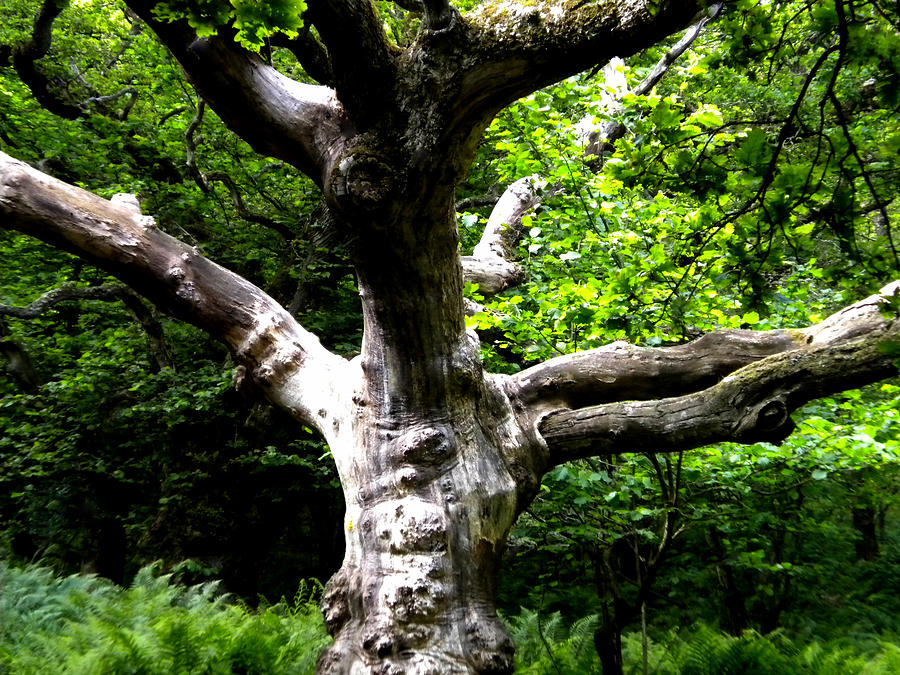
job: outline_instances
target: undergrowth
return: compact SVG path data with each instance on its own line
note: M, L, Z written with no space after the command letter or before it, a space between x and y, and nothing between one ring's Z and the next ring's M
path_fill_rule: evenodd
M170 575L159 575L152 565L141 570L127 589L93 576L75 575L62 578L42 567L14 568L0 560L0 675L271 675L312 673L319 652L329 643L316 601L322 589L318 582L304 583L293 600L251 609L220 593L216 582L184 587L173 583ZM648 672L658 675L852 675L893 675L900 672L900 645L871 635L857 643L847 639L798 645L779 631L765 636L749 631L738 637L723 634L704 625L689 630L673 631L648 641ZM592 638L600 620L593 614L567 625L559 613L544 615L525 608L507 624L517 646L516 673L531 675L581 675L602 673ZM640 634L625 634L623 641L624 673L644 673Z
M671 631L658 640L648 639L648 672L654 675L869 675L897 675L900 671L900 645L872 636L855 645L847 641L813 642L800 646L778 631L764 636L749 630L739 637L731 636L701 625L688 630ZM558 612L542 616L523 607L519 615L508 620L508 627L517 646L516 673L524 675L575 675L602 674L600 663L594 650L593 634L599 620L596 615L586 616L567 627ZM643 654L640 633L630 633L623 636L623 670L626 675L643 674Z
M216 582L187 587L175 585L169 575L158 575L152 566L141 570L127 590L96 577L80 575L58 578L49 570L39 567L13 568L0 561L0 675L56 674L127 675L261 674L267 675L312 673L318 654L329 641L315 600L321 588L318 584L303 584L295 599L253 609L234 603L218 591Z

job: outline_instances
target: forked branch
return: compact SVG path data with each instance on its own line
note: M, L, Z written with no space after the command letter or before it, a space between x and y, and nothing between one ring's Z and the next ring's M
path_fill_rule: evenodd
M480 241L473 251L472 256L462 256L461 259L465 281L478 284L480 292L486 295L492 295L520 283L524 277L522 269L513 261L515 250L522 231L522 217L538 204L538 191L544 184L536 175L518 180L509 186L493 209Z
M593 370L591 376L602 390L604 384L618 390L618 402L577 409L551 411L541 419L538 427L550 450L553 463L596 454L637 451L664 452L679 451L721 441L748 442L783 440L793 429L790 413L811 400L868 384L897 374L896 353L884 346L900 344L900 318L885 319L880 312L888 298L900 292L900 282L893 282L878 294L837 313L822 323L803 330L763 332L744 359L755 349L780 351L741 368L726 376L724 369L728 359L727 338L715 348L702 350L701 340L685 346L693 355L693 361L702 367L707 359L718 368L721 381L707 388L683 395L659 399L658 395L673 395L679 374L689 373L690 363L663 365L656 350L624 349L619 358L610 359L611 368ZM639 371L644 387L634 395L616 379L619 374L633 378ZM652 396L649 384L654 381L661 383L652 400L626 400ZM537 373L532 372L527 380L546 389ZM698 380L688 377L684 390L697 386ZM586 379L587 369L580 368L580 379ZM754 342L747 334L748 345Z
M382 21L376 12L375 5L369 0L345 0L339 3L332 0L309 0L306 17L315 27L329 55L335 90L342 103L358 121L384 112L394 103L394 89L397 73L394 50L389 45Z
M297 82L283 75L256 55L244 49L227 35L198 38L185 20L166 23L157 19L152 11L156 2L135 0L127 3L151 28L179 62L196 90L215 111L227 126L262 154L282 159L301 170L320 186L342 150L342 124L346 124L344 113L332 90L325 87Z

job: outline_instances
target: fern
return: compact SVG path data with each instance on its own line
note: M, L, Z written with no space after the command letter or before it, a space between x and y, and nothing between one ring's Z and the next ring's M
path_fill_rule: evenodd
M507 621L510 634L517 647L516 662L516 673L535 675L582 675L601 672L593 642L593 634L597 627L598 616L591 615L578 620L570 627L566 626L559 612L544 616L530 609L522 608L519 615Z
M280 603L254 611L242 605L230 604L214 582L185 588L174 585L170 575L160 575L153 566L141 570L127 590L91 577L55 578L50 571L33 567L17 570L0 565L0 675L55 675L198 675L312 673L319 653L330 641L312 598L322 591L318 581L305 582L292 603Z

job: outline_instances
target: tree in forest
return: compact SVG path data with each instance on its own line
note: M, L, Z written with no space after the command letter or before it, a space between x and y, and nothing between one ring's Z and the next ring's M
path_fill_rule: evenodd
M82 257L120 279L136 293L227 344L238 367L240 381L325 438L338 469L346 502L344 563L328 584L321 608L334 641L319 660L320 672L425 673L511 672L514 649L494 609L494 581L509 528L535 496L545 472L568 460L625 451L673 452L722 441L779 441L792 432L791 412L810 400L894 375L899 322L884 315L900 286L896 283L808 328L770 331L720 330L675 347L637 347L621 342L547 360L510 375L485 372L476 335L465 326L464 280L498 291L520 280L508 246L523 213L536 204L534 179L517 181L503 194L473 255L461 258L454 196L468 175L486 127L503 108L542 87L649 47L710 13L703 2L539 3L488 2L465 12L445 0L402 3L421 16L420 29L406 47L389 40L377 6L367 0L269 4L266 17L254 14L249 5L133 2L126 3L172 53L204 103L258 152L293 165L319 186L329 224L347 243L362 306L364 329L360 354L348 360L326 349L286 308L253 284L166 233L128 196L106 200L0 154L0 223ZM59 4L45 1L32 38L4 54L38 98L58 115L82 115L82 109L49 96L50 83L38 67ZM291 79L271 65L271 48L290 48L313 83ZM93 106L111 103L93 95Z

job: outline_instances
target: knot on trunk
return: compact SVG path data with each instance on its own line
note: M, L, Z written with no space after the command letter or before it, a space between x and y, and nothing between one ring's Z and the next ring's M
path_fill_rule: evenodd
M790 417L790 413L785 402L779 399L772 399L750 409L738 424L735 433L736 439L743 443L766 442L778 444L793 432L795 426Z
M392 553L434 553L446 550L450 530L448 518L442 507L419 498L412 496L399 500L380 504L373 509L369 517L375 524L377 535L381 540L389 543L389 548Z
M379 207L392 192L396 182L394 170L379 156L365 152L355 152L347 155L341 160L332 174L330 185L331 191L339 207L354 210L371 211Z
M455 447L450 429L444 426L429 426L422 428L415 428L402 435L397 442L401 458L404 462L415 465L437 466L443 463L454 453Z
M334 635L350 620L351 614L348 593L349 582L347 577L342 570L332 576L326 585L320 605L324 620L329 634Z

